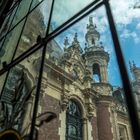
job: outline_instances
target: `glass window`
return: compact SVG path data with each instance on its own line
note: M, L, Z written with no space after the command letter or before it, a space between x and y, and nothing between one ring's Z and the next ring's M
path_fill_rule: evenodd
M128 133L125 125L123 125L119 124L119 140L128 140L128 138L127 133Z
M6 17L2 26L0 29L0 34L1 34L0 38L2 38L8 31L11 25L11 23L14 17L15 13L17 9L17 7L10 13L8 13L10 14L6 16L8 17Z
M27 19L23 32L21 36L21 38L19 42L18 47L17 49L15 58L19 56L21 54L27 50L35 44L36 44L38 36L42 37L43 38L45 37L46 29L47 29L48 19L50 11L51 5L51 0L46 0L40 4L35 10L31 12ZM45 10L44 8L45 6Z
M15 26L17 27L13 29L6 37L4 41L5 42L1 44L2 46L1 45L0 55L1 59L0 57L1 60L0 69L2 68L2 63L5 62L8 64L9 63L10 63L15 51L17 43L18 43L18 38L19 40L21 32L24 22L23 20L20 24L17 25L19 26Z
M33 0L30 10L32 10L34 7L43 2L44 0ZM46 1L48 1L49 4L49 1L47 0ZM51 1L50 1L51 2Z
M79 107L76 102L75 102L71 100L72 101L69 101L68 109L67 110L66 125L66 140L81 140L83 139L82 136L83 138L82 133L82 116L81 111Z
M42 53L42 49L37 51L33 54L28 57L20 63L9 70L8 76L5 83L1 97L0 104L2 108L1 109L0 127L0 131L10 128L13 128L19 131L22 136L24 136L26 131L29 135L29 132L31 124L33 110L36 91L40 66L40 58ZM3 78L2 80L4 80L4 79L3 75L1 78Z
M6 70L6 72L0 77L0 90L2 90L0 101L0 108L2 113L0 115L0 131L6 128L13 128L19 131L24 138L28 138L31 125L32 115L36 90L37 88L40 95L37 111L36 119L34 136L38 139L54 139L60 137L64 137L61 139L74 140L83 140L85 136L82 129L88 128L85 132L89 138L98 139L118 139L122 140L127 138L131 139L132 137L127 106L125 102L125 96L116 58L109 26L106 16L106 12L103 5L89 13L83 13L78 17L75 18L71 23L77 19L84 17L68 28L63 27L56 32L52 32L63 24L84 7L92 2L96 2L94 0L82 1L55 0L52 18L50 28L51 35L51 40L45 44L46 49L43 67L43 72L40 71L40 67L42 55L42 49L36 52L32 52L44 46L42 46L45 42L40 39L49 36L45 36L48 23L48 19L50 12L52 1L48 0L36 0L32 1L22 0L19 6L16 15L13 20L11 30L0 43L1 47L0 56L0 69L3 68L0 72ZM125 56L128 69L130 66L130 78L134 93L138 103L140 103L140 83L140 69L138 65L135 61L139 58L138 53L139 48L137 48L135 53L126 51L126 47L129 47L131 51L135 44L129 41L133 38L137 42L139 42L138 36L139 32L137 31L139 28L136 9L135 16L137 24L131 27L130 26L125 18L129 15L123 16L123 23L125 20L126 26L123 25L117 22L117 26L124 52L127 52ZM51 112L59 116L49 123L47 122L48 117L48 112ZM116 3L118 10L123 3L123 8L131 6L121 0L113 3ZM82 111L77 101L70 99L75 96L80 99L84 109ZM121 127L118 131L118 123L123 123L128 129L127 137L124 137L127 131ZM24 60L14 66L11 66L31 52L33 53ZM129 34L130 31L126 30L122 36L121 34L124 29L129 27L131 31L136 28L136 33ZM121 18L120 11L115 15L122 23ZM2 67L2 65L7 63L12 68L6 69L6 67ZM8 29L5 32L9 29L9 23L5 22L2 30L4 31L4 27L8 25ZM38 82L39 74L42 74L42 81ZM129 40L123 40L124 36L131 39ZM84 126L82 120L83 114L86 119L84 119ZM131 58L131 63L128 62L128 58ZM39 41L39 46L34 45ZM136 54L136 56L131 57L131 54ZM132 58L137 58L133 63ZM115 11L117 7L113 7L113 11ZM63 121L59 118L61 117L65 120ZM25 20L21 21L22 17ZM130 11L128 13L133 15ZM62 135L59 134L63 131ZM64 126L66 130L64 132Z
M140 10L136 5L139 3L135 1L131 1L119 0L117 2L115 1L110 1L111 6L114 17L116 24L117 30L119 37L120 42L126 66L130 81L132 88L133 94L136 101L139 117L140 119L140 108L139 104L140 86L140 48L140 25L139 21L140 15ZM122 5L124 6L119 6ZM121 13L123 14L118 14Z
M1 98L2 89L6 79L5 80L6 76L7 73L6 73L1 76L0 77L1 77L0 80L0 96Z
M84 1L78 0L74 1L76 0L70 0L72 1L66 0L56 0L54 4L54 8L52 18L51 23L53 27L50 31L51 32L55 29L61 25L70 18L85 7L86 6L92 2L93 0Z
M11 28L17 24L25 15L26 17L27 12L28 13L30 5L32 0L22 0L19 5L15 15L14 18L14 20L13 20Z

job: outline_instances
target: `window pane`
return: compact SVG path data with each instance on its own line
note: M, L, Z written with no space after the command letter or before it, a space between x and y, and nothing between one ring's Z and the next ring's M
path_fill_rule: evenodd
M10 27L12 27L16 24L27 14L32 0L22 0L18 7L18 9L14 18L13 23L12 21L12 26Z
M38 108L34 137L39 140L46 139L66 139L68 135L68 140L84 140L86 138L107 140L114 139L127 138L132 139L131 127L130 123L122 84L114 50L104 7L101 7L95 11L94 11L72 26L54 38L47 44L43 70L43 75L41 83L41 87ZM41 60L41 54L37 52L20 63L11 69L2 96L1 101L4 102L8 112L8 122L7 124L21 132L22 136L28 138L30 129L30 123L32 119L32 107L34 103L34 96L37 84ZM46 16L49 5L48 1L43 1L42 8L40 4L29 16L16 53L16 57L25 51L36 42L37 35L44 36L44 32L48 21L48 16ZM54 10L57 11L56 16L61 15L66 19L55 17L55 12L53 12L52 27L56 28L63 23L81 8L86 6L86 2L82 1L71 3L73 6L67 1L61 4L61 2L55 1L55 6ZM0 123L1 130L4 128L3 121L6 117L1 116ZM19 107L22 110L21 113L17 113L18 117L14 114L19 111ZM70 101L74 101L74 105L70 106ZM73 8L77 3L79 9ZM56 5L56 3L59 3L59 11ZM65 4L69 3L69 9ZM69 121L69 125L67 125L67 118ZM66 114L69 109L69 115ZM9 45L12 41L8 41ZM65 18L64 15L69 15ZM3 110L3 105L0 106ZM58 19L59 19L63 22L61 23Z
M47 23L49 15L51 5L51 1L47 2L49 1L46 0L41 4L29 15L24 28L20 41L18 45L17 53L16 54L15 58L19 56L21 54L27 50L35 44L36 44L37 40L37 38L38 36L45 37L46 30L47 26ZM46 7L45 12L46 12L45 16L43 15L42 10L42 9L45 5Z
M130 140L132 138L131 127L128 114L127 107L125 101L124 93L116 59L115 53L113 47L111 35L106 16L104 7L102 7L97 10L91 13L87 16L66 30L48 43L46 53L46 58L45 58L43 75L41 91L42 91L42 95L40 99L40 104L42 109L41 112L42 115L45 111L49 111L55 113L58 117L52 120L48 125L42 124L38 132L38 139L49 138L47 139L52 139L60 134L60 139L66 139L67 134L74 134L68 138L77 140L78 132L85 132L90 138L97 139L102 139L106 140L111 139L119 139L119 130L118 123L121 122L127 126L127 134ZM78 110L76 111L75 107L72 107L69 115L71 118L70 124L68 129L66 129L66 111L68 108L69 101L73 99L76 103L77 99L82 104L83 108L81 116ZM82 127L84 130L75 131L78 126L78 121L73 117L73 113L78 118L82 116L84 122ZM97 82L93 77L96 73L99 79ZM52 133L48 130L56 130ZM82 133L83 140L85 134ZM87 123L87 126L83 125ZM59 117L63 119L61 119L60 121ZM47 131L49 133L44 133ZM87 131L87 127L89 128Z
M1 120L0 127L0 131L10 128L12 128L18 130L22 136L22 137L25 136L29 135L32 118L33 109L36 91L38 81L38 77L40 66L40 59L42 52L43 51L39 50L21 62L11 69L10 70L3 92L1 97L0 102L2 105L1 111L1 115L0 122ZM34 61L34 65L33 63ZM38 61L38 65L37 63Z
M6 18L4 21L4 22L1 28L0 29L0 36L1 34L0 38L1 38L6 34L9 29L11 25L11 23L14 17L15 13L17 9L16 7Z
M30 10L32 10L34 7L43 1L44 1L44 0L33 0ZM49 4L49 1L48 0L45 0L48 1ZM50 1L51 2L51 1Z
M0 96L1 98L1 94L4 83L6 77L6 73L1 76L0 77Z
M52 23L53 29L52 27L51 31L57 28L58 27L74 15L85 7L93 1L95 0L87 0L89 1L84 0L80 1L82 0L75 0L77 1L73 0L69 1L70 0L55 0L53 13L52 18L51 25ZM44 13L45 15L45 10Z
M24 23L24 21L23 21L19 24L17 24L19 25L15 27L17 28L15 28L7 35L5 40L3 45L2 43L1 46L2 44L1 48L0 52L1 51L0 55L1 53L0 58L1 56L0 61L1 59L0 70L2 67L2 63L5 62L8 64L9 63L10 63L13 56L14 52L16 48L17 43L20 36L21 31Z
M134 6L138 4L138 2L132 1L118 0L117 2L113 1L111 1L112 10L113 12L119 37L125 61L127 69L132 87L134 97L136 100L139 116L140 114L140 60L139 62L140 58L140 25L139 21L140 17L140 9ZM123 14L118 14L121 13ZM121 5L123 6L120 6ZM125 12L126 11L128 12ZM140 119L140 116L139 117Z

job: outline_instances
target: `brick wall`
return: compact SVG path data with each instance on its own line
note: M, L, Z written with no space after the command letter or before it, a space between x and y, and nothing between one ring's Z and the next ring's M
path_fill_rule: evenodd
M109 110L108 107L109 109L109 104L104 102L99 102L97 105L97 116L98 132L98 136L99 140L113 140L113 135L111 129L110 114Z
M38 140L60 140L60 136L58 135L58 131L60 126L60 122L58 117L60 112L60 109L59 100L56 99L50 96L47 95L41 100L42 104L42 112L51 111L55 113L56 113L57 117L57 118L48 123L42 123L44 124L40 127L39 131Z
M93 117L91 120L92 128L92 134L93 140L98 140L98 135L97 122L97 117Z

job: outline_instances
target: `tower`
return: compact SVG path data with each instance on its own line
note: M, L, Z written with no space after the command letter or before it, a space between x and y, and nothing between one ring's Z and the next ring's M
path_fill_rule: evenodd
M87 25L87 32L85 37L86 39L87 44L86 45L85 50L85 54L86 64L90 70L92 74L93 78L96 81L94 82L108 83L108 76L107 71L109 59L109 54L106 52L105 51L102 45L99 41L100 39L100 35L98 31L96 29L96 25L93 24L93 21L91 16L89 19L89 25Z
M91 88L92 88L94 92L95 90L98 96L99 94L99 98L96 101L97 113L98 135L100 140L105 140L103 139L112 140L114 136L113 135L111 128L112 127L113 127L110 121L112 113L108 110L111 110L112 100L111 96L110 96L112 92L112 86L109 84L108 79L108 74L107 69L108 71L109 54L105 51L101 43L100 42L100 35L98 31L96 29L96 25L94 24L93 23L92 17L89 18L89 23L87 26L87 32L85 38L87 43L86 44L84 57L85 59L86 67L90 70L91 76L91 77L93 80L91 84Z
M130 66L131 74L132 72L132 77L133 79L131 83L134 96L134 97L136 101L137 108L138 110L139 118L140 120L140 67L137 67L135 63L134 64L134 60L131 64L131 62L129 62Z

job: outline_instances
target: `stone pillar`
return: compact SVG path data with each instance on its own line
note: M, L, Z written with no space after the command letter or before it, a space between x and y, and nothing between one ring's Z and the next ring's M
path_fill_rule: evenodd
M97 106L97 118L98 132L98 136L99 140L113 140L112 127L111 123L109 107L110 107L111 101L109 98L111 97L108 96L102 96L100 100L98 101Z
M88 139L87 134L88 136L87 129L87 119L85 118L83 118L83 140L88 140L87 137Z
M97 117L95 116L93 116L91 120L92 128L92 132L93 140L98 140L98 132L97 121Z

